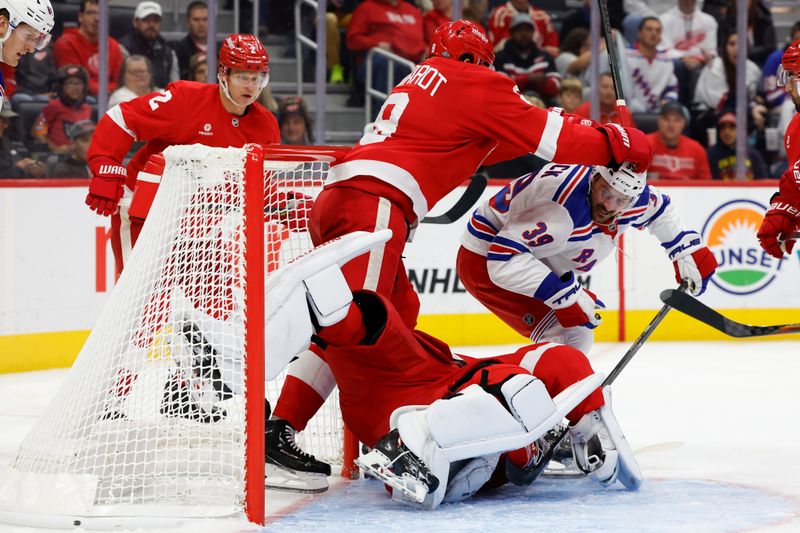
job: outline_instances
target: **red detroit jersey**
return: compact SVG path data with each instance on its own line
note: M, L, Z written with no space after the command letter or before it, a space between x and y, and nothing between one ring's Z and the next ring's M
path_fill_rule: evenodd
M343 162L333 167L329 182L335 184L356 176L373 176L399 190L412 200L414 212L405 214L409 221L422 218L434 204L470 176L481 165L507 160L531 152L545 160L563 163L608 164L612 155L605 134L595 129L579 125L565 125L562 117L531 105L521 96L514 82L506 76L485 67L435 56L420 64L394 88L381 109L378 118Z
M105 156L121 162L129 150L134 141L147 141L128 164L127 185L133 190L137 175L151 154L159 153L170 145L184 145L197 143L214 147L241 147L247 143L271 144L280 142L279 128L275 117L258 103L251 104L243 116L232 115L222 106L218 85L184 81L176 81L168 85L164 91L141 96L112 108L100 121L94 134L88 156L89 161L98 156Z
M800 113L797 113L792 119L787 127L784 138L785 147L788 161L788 167L780 179L779 191L795 208L800 208Z

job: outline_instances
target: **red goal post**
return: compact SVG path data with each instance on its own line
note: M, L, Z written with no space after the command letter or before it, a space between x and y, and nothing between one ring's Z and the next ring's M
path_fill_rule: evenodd
M264 370L264 278L312 246L306 228L310 208L332 164L348 153L349 147L271 146L249 145L243 148L212 148L196 145L167 148L164 176L137 244L99 319L50 406L22 442L9 467L0 472L0 521L44 527L147 527L195 518L242 516L252 523L264 523L264 400L276 400L281 381L265 383ZM359 446L344 431L335 396L299 436L299 444L322 459L340 464L348 477Z

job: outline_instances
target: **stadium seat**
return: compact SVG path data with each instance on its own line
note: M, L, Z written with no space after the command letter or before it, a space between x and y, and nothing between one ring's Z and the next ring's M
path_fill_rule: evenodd
M658 127L657 121L658 117L658 113L648 113L641 112L637 113L633 113L633 119L636 127L646 133L651 133L657 131Z
M46 105L46 102L20 102L15 104L14 109L19 115L16 121L17 131L17 139L23 143L28 144L32 142L31 129L36 119Z

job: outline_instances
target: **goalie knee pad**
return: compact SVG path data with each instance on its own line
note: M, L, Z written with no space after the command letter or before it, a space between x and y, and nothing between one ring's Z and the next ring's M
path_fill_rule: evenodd
M466 460L460 464L451 466L451 470L455 470L447 486L443 502L446 503L458 502L473 496L484 484L488 482L497 466L500 455L499 453L476 458L471 460Z
M607 486L618 480L628 489L635 490L642 484L642 473L630 447L611 409L611 395L609 387L605 387L603 391L606 404L599 409L588 413L570 430L575 459L579 468L602 485Z

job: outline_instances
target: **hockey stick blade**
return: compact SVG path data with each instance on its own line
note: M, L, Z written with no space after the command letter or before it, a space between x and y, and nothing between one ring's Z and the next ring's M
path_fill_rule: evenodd
M487 184L487 179L485 175L481 174L476 174L471 177L466 189L463 194L455 204L445 213L440 215L425 217L421 223L434 224L449 224L456 221L469 211L480 198Z
M800 333L800 324L789 324L765 326L757 326L740 323L727 318L720 313L709 307L688 294L669 289L662 292L660 298L664 303L685 314L732 337L743 338L794 333Z

